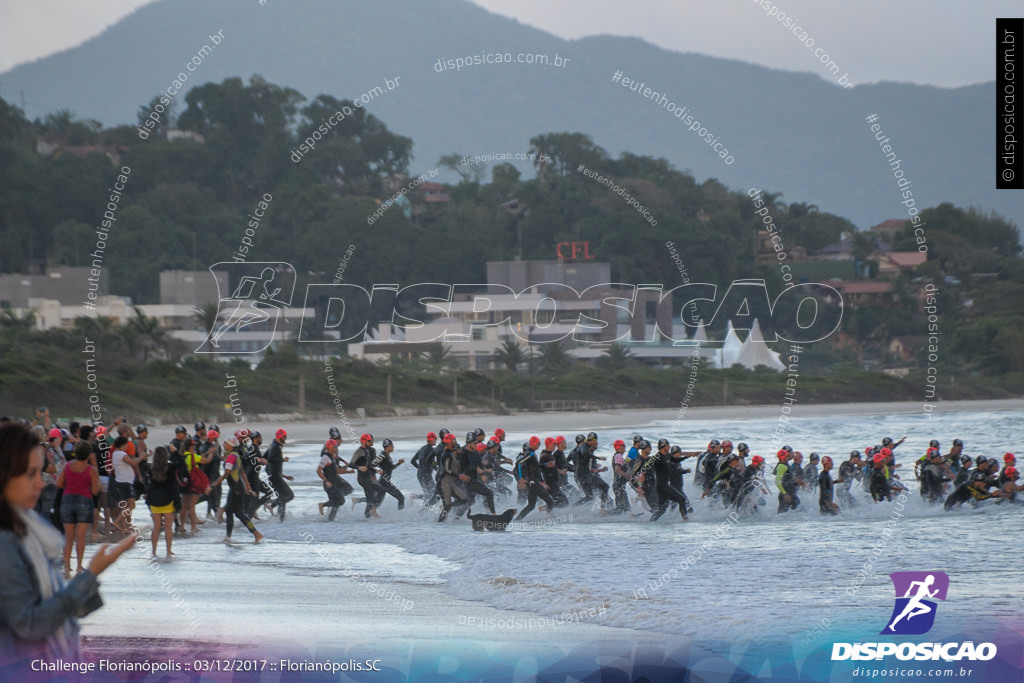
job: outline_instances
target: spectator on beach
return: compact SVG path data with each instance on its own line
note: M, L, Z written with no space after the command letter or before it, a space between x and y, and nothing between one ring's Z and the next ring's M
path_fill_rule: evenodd
M97 577L130 547L135 537L129 536L114 546L102 545L91 559L88 569L65 585L59 567L62 551L61 535L33 511L43 488L44 448L24 425L9 423L0 426L0 661L29 660L34 658L74 660L79 658L79 631L76 617L84 616L100 606Z
M70 559L72 546L76 546L77 556L77 572L82 573L86 534L92 524L95 513L92 498L101 489L97 469L89 464L89 456L93 453L88 443L84 443L75 448L73 460L66 465L59 476L57 485L63 492L60 505L60 517L64 527L64 578L70 578Z

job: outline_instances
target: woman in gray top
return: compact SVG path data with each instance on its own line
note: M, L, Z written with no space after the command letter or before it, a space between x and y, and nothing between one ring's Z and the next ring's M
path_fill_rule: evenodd
M76 619L97 609L102 603L99 597L97 576L114 562L135 540L130 535L113 547L102 545L90 561L89 568L65 585L60 568L64 540L54 528L33 511L44 485L42 474L44 467L43 447L29 429L20 424L8 423L0 427L0 666L41 658L47 660L76 660L79 656L79 631Z

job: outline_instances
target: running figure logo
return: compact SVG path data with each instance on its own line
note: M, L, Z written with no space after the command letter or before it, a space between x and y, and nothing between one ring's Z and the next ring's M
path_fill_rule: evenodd
M924 634L933 627L937 605L933 600L946 600L949 583L949 576L942 572L895 572L890 575L893 582L897 598L888 624L881 634L915 635Z
M218 284L219 296L217 316L203 343L196 349L195 353L257 353L263 351L273 342L278 323L285 307L290 305L296 281L294 268L289 264L281 262L274 263L264 262L249 263L235 262L222 262L209 267ZM225 334L231 332L263 332L255 338L243 340L250 348L228 348ZM229 293L226 297L222 286L226 286ZM258 348L253 348L253 341Z

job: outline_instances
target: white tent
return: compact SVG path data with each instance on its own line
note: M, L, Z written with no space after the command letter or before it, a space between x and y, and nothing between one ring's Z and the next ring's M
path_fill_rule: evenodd
M726 335L719 356L719 368L728 368L737 362L743 346L736 333L730 320L727 325Z
M733 362L737 362L747 369L754 369L761 364L773 370L784 371L786 367L780 359L780 355L768 348L758 323L755 318L750 333Z

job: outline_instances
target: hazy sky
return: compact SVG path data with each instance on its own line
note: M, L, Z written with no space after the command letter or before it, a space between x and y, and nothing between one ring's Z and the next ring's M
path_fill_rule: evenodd
M994 80L994 17L1021 16L1024 5L1020 0L865 0L842 3L817 0L777 0L778 8L801 23L817 47L823 47L855 84L889 80L950 87ZM806 48L758 5L759 0L643 0L637 3L620 0L473 0L479 5L566 38L606 33L641 37L667 49L738 59L776 68L820 73ZM0 74L13 66L80 44L149 0L0 0ZM270 2L293 2L297 0L266 0Z

